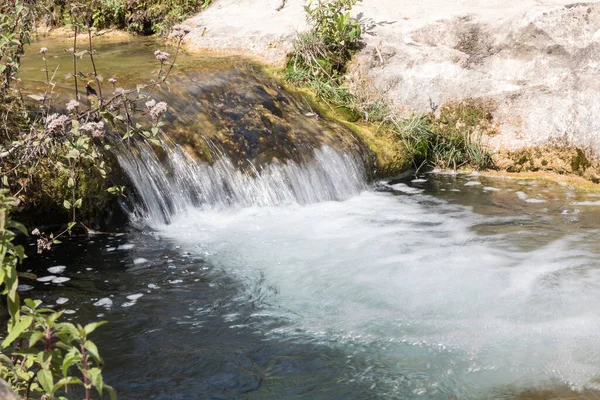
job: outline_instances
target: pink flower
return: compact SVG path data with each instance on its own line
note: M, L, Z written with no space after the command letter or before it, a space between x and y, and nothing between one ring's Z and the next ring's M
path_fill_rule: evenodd
M66 107L68 111L72 111L78 107L79 107L80 103L79 102L75 100L71 100L66 106Z
M114 77L110 78L109 78L108 82L114 85L117 81L118 80Z
M149 114L152 118L157 120L159 118L167 111L167 103L163 102L160 102L155 105L149 110Z
M159 51L161 50L156 50L154 53L155 56L157 60L161 62L161 63L167 61L170 56L170 54L165 52Z
M181 39L185 37L191 30L192 29L188 27L183 25L177 25L173 27L172 35L173 37Z
M156 101L152 99L152 100L147 101L145 104L148 109L150 109L156 105Z
M48 50L48 48L44 47L43 46L40 50L40 54L45 54Z
M38 228L35 228L31 233L32 235L39 236L40 234L40 232Z
M66 115L60 115L55 113L45 118L46 129L50 132L56 132L64 129L68 122L70 122L70 118Z
M89 135L90 133L92 137L99 138L105 136L104 123L101 121L98 122L89 122L81 126L80 129L81 130L88 133Z

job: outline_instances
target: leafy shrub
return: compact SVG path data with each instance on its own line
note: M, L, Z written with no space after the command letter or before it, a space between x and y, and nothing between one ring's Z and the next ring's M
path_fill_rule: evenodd
M22 305L18 293L19 277L27 274L17 274L17 266L25 257L23 247L12 244L15 237L14 229L27 234L25 227L11 220L8 212L15 204L14 200L7 196L4 189L0 191L0 293L6 297L10 317L5 338L0 345L0 378L4 379L18 395L27 400L40 395L47 399L65 399L66 388L70 386L82 386L86 400L91 400L92 389L100 395L106 391L116 400L115 390L103 382L102 373L103 361L95 344L89 339L89 335L104 322L93 323L83 326L59 321L63 313L40 307L41 301L26 299Z
M93 27L100 29L114 28L126 30L133 33L146 35L157 34L163 35L169 32L171 27L210 5L213 0L166 0L162 1L144 0L91 0L85 7L92 12L88 22L72 15L69 3L64 0L44 0L44 12L41 17L47 25L52 26L70 25L79 24L85 26L89 23Z
M303 69L309 71L313 76L338 81L345 70L346 64L354 52L359 49L362 32L360 24L355 20L351 18L350 11L357 2L363 0L338 0L320 1L315 4L310 0L305 7L307 22L309 26L309 32L299 34L294 43L294 50L287 65L290 72Z

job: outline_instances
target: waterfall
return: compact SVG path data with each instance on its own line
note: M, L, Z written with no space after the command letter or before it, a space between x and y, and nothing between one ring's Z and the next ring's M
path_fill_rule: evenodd
M367 180L364 166L361 160L328 146L315 149L311 157L305 162L275 160L268 165L258 166L248 162L247 168L238 168L230 158L212 147L214 161L210 163L193 160L180 146L165 143L166 158L161 160L148 144L138 144L131 148L122 148L117 160L135 187L140 203L133 211L133 219L143 220L150 225L168 223L176 216L186 212L190 208L221 210L254 206L264 207L291 204L306 204L326 201L345 200L365 190Z

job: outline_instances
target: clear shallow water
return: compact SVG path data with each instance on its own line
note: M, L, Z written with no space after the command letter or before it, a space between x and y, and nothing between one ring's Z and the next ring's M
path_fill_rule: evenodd
M92 241L74 239L59 250L43 266L65 264L70 281L59 287L36 282L36 294L51 302L65 296L80 317L93 318L100 314L111 322L99 335L107 363L106 375L120 390L122 398L184 399L189 398L546 398L542 389L550 389L558 399L571 395L566 388L594 388L598 370L600 281L599 276L600 255L595 246L598 228L598 207L576 205L594 198L557 185L448 176L427 176L428 182L402 182L424 192L408 195L380 183L343 201L221 209L192 207L174 216L171 224L151 220L149 232L130 232L121 237L99 236ZM113 305L108 309L92 305L100 298L112 296ZM547 202L528 202L519 192ZM131 305L127 295L145 294ZM132 249L118 249L118 244L135 244ZM484 185L464 186L475 179Z

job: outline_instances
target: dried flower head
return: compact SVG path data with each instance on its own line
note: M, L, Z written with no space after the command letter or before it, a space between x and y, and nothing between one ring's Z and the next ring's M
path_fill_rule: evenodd
M88 133L89 135L90 133L92 137L99 138L104 137L105 133L104 127L104 123L101 121L99 122L89 122L81 126L80 129L81 130Z
M79 102L75 100L72 100L67 103L66 107L68 111L72 111L78 107L80 106L80 104Z
M170 54L165 52L159 51L161 50L156 50L154 53L155 56L157 60L161 62L161 63L167 61L170 56Z
M48 48L44 47L43 46L40 50L40 54L45 54L48 50Z
M185 37L191 30L192 29L187 26L183 25L177 25L173 27L172 36L175 38L179 38L181 39Z
M66 115L60 115L56 113L46 117L45 121L46 129L50 132L56 132L64 129L68 122L70 122L70 118Z
M52 243L49 239L44 237L40 237L37 241L37 244L38 254L42 254L44 250L50 250L51 248Z
M145 103L145 104L148 109L150 109L156 105L156 101L153 99L150 100Z
M149 114L151 118L156 120L162 116L167 110L167 103L163 102L160 102L155 105L149 110Z

